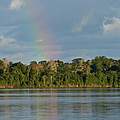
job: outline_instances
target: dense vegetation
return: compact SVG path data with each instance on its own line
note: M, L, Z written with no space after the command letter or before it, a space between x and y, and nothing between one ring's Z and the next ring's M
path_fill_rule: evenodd
M22 64L21 62L16 63L8 62L6 59L0 60L0 88L7 88L11 87L18 88L33 88L52 87L120 87L120 60L115 60L111 58L107 58L104 56L99 56L94 59L85 61L81 58L74 59L71 63L65 63L62 61L56 60L58 61L41 61L37 63L36 61L32 61L29 65Z

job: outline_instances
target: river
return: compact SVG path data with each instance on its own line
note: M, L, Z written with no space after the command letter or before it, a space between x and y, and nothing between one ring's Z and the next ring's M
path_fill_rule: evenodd
M69 89L0 89L0 120L120 120L120 89L110 89L112 88L106 89L75 89L71 89L67 88Z

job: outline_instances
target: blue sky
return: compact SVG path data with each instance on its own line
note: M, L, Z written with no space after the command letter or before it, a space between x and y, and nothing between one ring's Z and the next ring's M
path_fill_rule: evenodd
M59 53L57 56L53 54L49 59L60 59L66 61L72 60L74 58L78 57L82 57L86 59L92 58L96 56L103 55L110 57L116 58L116 59L120 57L120 0L0 0L0 58L7 58L13 61L21 61L27 63L31 61L31 60L35 60L39 61L44 59L44 52L46 46L48 47L46 51ZM36 35L33 31L32 24L33 22L36 26L41 21L39 30L40 34L43 34L42 29L47 25L47 30L53 35L55 40L51 42L51 40L46 40L49 41L44 43L45 39L39 38L41 42L38 44L44 48L43 51L40 51L41 48L38 48L36 40ZM32 18L30 14L32 10L36 12L35 19ZM55 49L49 50L49 46ZM49 43L55 42L54 46ZM42 23L47 24L43 26ZM43 40L44 44L41 43Z

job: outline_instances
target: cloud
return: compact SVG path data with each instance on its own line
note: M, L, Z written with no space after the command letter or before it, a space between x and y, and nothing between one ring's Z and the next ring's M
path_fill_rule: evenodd
M82 32L84 28L88 23L91 17L91 14L90 14L86 16L83 16L80 22L73 27L72 32Z
M114 17L112 18L105 18L105 20L103 22L103 32L106 33L120 33L120 18Z
M8 55L8 58L12 60L14 59L19 61L23 59L23 57L25 57L23 53L18 52L11 55Z
M37 40L37 43L40 43L44 41L45 40L39 39L41 40Z
M16 61L23 61L27 63L27 61L28 61L33 57L31 56L35 56L36 55L32 53L35 48L29 44L25 44L24 42L18 42L18 40L10 37L7 37L3 35L1 35L0 38L0 56L1 56L10 60L18 62Z
M11 0L10 9L13 10L17 10L21 8L25 5L25 0Z
M9 38L2 36L0 36L0 48L8 47L12 45L15 45L16 44L16 40L13 38Z
M32 48L23 44L18 43L16 39L8 37L6 37L2 35L0 37L0 50L3 51L10 51L8 52L13 51L17 52L20 51L25 51L23 50L28 49Z

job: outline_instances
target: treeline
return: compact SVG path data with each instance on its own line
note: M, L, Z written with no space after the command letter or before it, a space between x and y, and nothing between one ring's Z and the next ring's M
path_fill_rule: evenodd
M71 63L65 63L62 61L57 60L55 61L41 61L37 63L36 61L32 61L29 65L26 65L20 62L16 63L8 62L6 59L0 60L0 88L42 88L61 87L120 87L120 60L115 60L111 58L108 58L104 56L99 56L94 59L90 60L85 60L81 58L79 58L73 59Z

